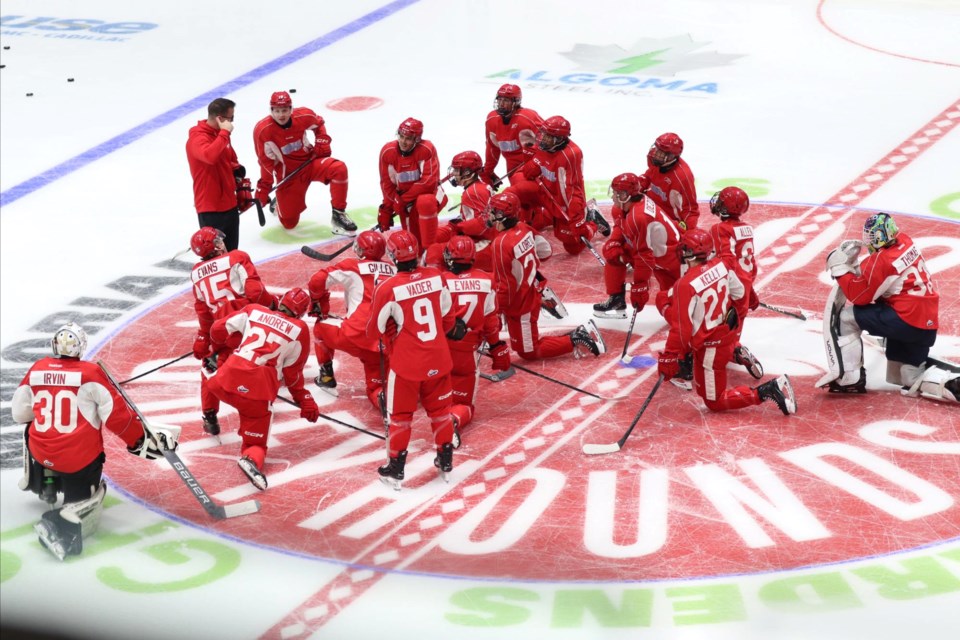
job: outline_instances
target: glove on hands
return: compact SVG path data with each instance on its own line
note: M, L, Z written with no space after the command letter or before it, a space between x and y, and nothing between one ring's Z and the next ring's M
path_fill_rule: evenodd
M630 297L631 303L633 307L639 310L645 306L649 300L649 286L647 282L634 282L631 286Z
M680 367L678 354L674 352L660 352L658 360L658 372L663 375L665 379L670 379L676 377L679 373Z
M210 354L210 342L209 337L202 333L198 333L193 344L193 354L196 359L201 360Z
M305 419L312 423L316 423L320 416L319 409L314 399L309 392L305 392L304 396L300 400L300 417Z
M503 341L499 341L489 346L489 353L492 359L492 368L499 371L507 371L510 367L510 351L508 345Z

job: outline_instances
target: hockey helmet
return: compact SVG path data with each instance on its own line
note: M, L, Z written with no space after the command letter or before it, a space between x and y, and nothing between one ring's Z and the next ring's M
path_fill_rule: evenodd
M60 327L55 333L52 338L51 343L52 352L55 357L61 357L82 358L87 348L87 337L85 331L77 323L71 322Z
M730 186L716 192L710 201L710 209L713 214L718 216L723 220L731 217L738 218L749 209L749 198L745 191L736 186Z
M386 245L387 252L391 257L395 263L407 262L413 260L417 260L419 256L419 244L416 237L410 232L406 230L399 230L392 233L387 240Z
M210 227L203 227L192 235L191 242L191 248L194 253L201 258L205 259L215 255L221 255L226 252L224 241L225 235L223 231Z
M301 288L297 287L289 290L281 297L279 304L279 310L292 317L299 318L305 314L311 303L309 294Z
M353 246L353 250L358 257L365 260L380 260L384 255L386 248L386 242L383 235L380 232L372 230L367 230L360 233L355 240Z

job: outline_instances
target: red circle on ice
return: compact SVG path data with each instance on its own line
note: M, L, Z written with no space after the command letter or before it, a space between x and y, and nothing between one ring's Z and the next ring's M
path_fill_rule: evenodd
M326 108L336 111L360 111L376 109L381 106L384 102L381 98L369 96L350 96L336 99L326 103Z
M151 419L183 426L180 454L204 489L220 504L256 498L264 505L258 514L213 521L163 460L149 465L126 455L112 438L107 470L113 483L155 508L237 538L295 553L391 570L510 579L617 581L713 576L782 570L905 551L955 537L960 525L959 493L960 413L951 405L904 397L883 382L885 362L879 346L866 342L869 395L836 397L813 387L823 370L822 307L830 284L823 274L824 254L845 238L858 237L866 212L755 203L745 218L755 226L760 299L770 305L805 310L805 322L763 309L750 316L742 338L771 374L789 373L798 397L799 413L786 418L771 404L712 415L694 394L663 383L622 452L598 456L583 455L582 444L617 442L654 385L656 368L626 368L619 362L628 320L599 321L609 349L605 357L522 363L533 370L605 396L627 396L617 402L601 402L522 372L497 384L481 379L477 420L465 430L449 485L437 478L426 418L417 416L403 491L395 492L378 481L376 469L386 459L382 440L323 421L313 426L288 405L277 402L265 470L270 488L257 492L238 468L237 415L226 406L221 410L222 444L202 432L198 392L199 364L190 358L144 377L126 388ZM98 353L123 379L189 351L194 334L191 292L187 289L124 326ZM960 243L955 222L900 215L898 224L922 249L941 291L955 293L960 285ZM590 305L603 299L601 272L592 255L568 256L558 247L544 269L552 287L579 320L589 317ZM338 400L307 383L325 414L381 434L381 417L365 400L358 362L337 355ZM304 283L322 265L295 251L260 264L263 280L276 290ZM665 338L663 323L651 305L638 316L628 355L655 356ZM960 302L955 295L941 297L939 342L946 356L960 356ZM757 385L742 368L730 366L730 385ZM541 319L544 333L569 332L574 324ZM316 361L310 358L308 381L316 374ZM163 341L155 340L157 327L166 327Z

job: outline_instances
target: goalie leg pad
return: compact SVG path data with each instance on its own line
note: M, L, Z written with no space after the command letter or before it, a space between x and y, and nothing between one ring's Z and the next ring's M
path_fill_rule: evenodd
M65 505L60 511L61 518L68 523L79 527L79 532L82 540L95 533L99 526L100 519L103 509L103 503L106 493L106 484L102 479L99 486L92 496L86 500Z
M44 513L41 521L34 526L41 545L62 561L68 556L81 554L83 547L83 540L97 531L100 522L107 485L101 480L99 487L88 499L78 502L70 503L61 508Z
M856 321L852 307L843 305L845 297L839 287L834 287L824 312L830 314L829 318L825 315L823 336L829 371L817 382L816 386L822 387L832 383L842 386L857 384L860 379L860 371L863 365L863 348L861 334L862 330Z
M901 394L912 397L921 396L928 399L944 402L960 402L960 375L934 366L926 368L909 389L902 389Z

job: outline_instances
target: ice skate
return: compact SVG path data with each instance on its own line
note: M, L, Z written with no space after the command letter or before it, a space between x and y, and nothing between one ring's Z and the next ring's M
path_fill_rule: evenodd
M784 415L788 415L796 413L797 408L795 396L790 382L788 376L783 375L779 377L762 384L756 388L761 401L772 400L776 403Z
M738 345L734 350L734 359L735 363L746 368L752 377L758 380L763 378L764 372L762 365L750 351L746 346Z
M453 467L452 459L454 447L452 443L447 443L442 445L434 460L434 466L438 469L438 473L441 479L445 482L449 482L448 474L452 471Z
M588 207L586 217L587 221L594 222L597 226L598 231L605 237L609 237L611 235L612 231L611 225L606 220L598 209L591 207L588 202Z
M617 293L611 294L606 301L599 303L593 305L593 315L598 318L605 319L623 319L627 317L625 295L622 291L621 293Z
M268 205L269 211L273 216L278 217L276 199L272 197L269 201Z
M839 379L828 383L828 393L847 394L867 394L866 383L865 369L861 366L859 379L855 382L851 384L840 384Z
M202 418L202 427L205 433L214 436L219 436L220 432L220 425L218 419L217 412L214 410L203 411Z
M323 391L335 397L340 396L336 389L337 383L334 374L332 362L327 362L320 365L319 375L314 378L314 383Z
M574 352L576 357L580 357L580 351L576 348L581 347L588 349L595 356L599 356L606 351L605 343L599 331L594 322L591 320L580 326L570 335L575 349Z
M547 286L542 289L541 296L541 308L555 318L562 319L569 315L563 303L551 288Z
M267 480L265 476L256 466L254 462L251 458L244 456L238 460L238 464L254 486L261 491L267 489Z
M331 215L331 225L332 233L338 235L351 236L355 236L357 231L357 226L347 215L345 211L334 208Z
M407 455L407 450L399 451L396 458L389 458L387 464L380 466L378 470L381 482L397 491L401 489L403 478L404 480L404 468Z

